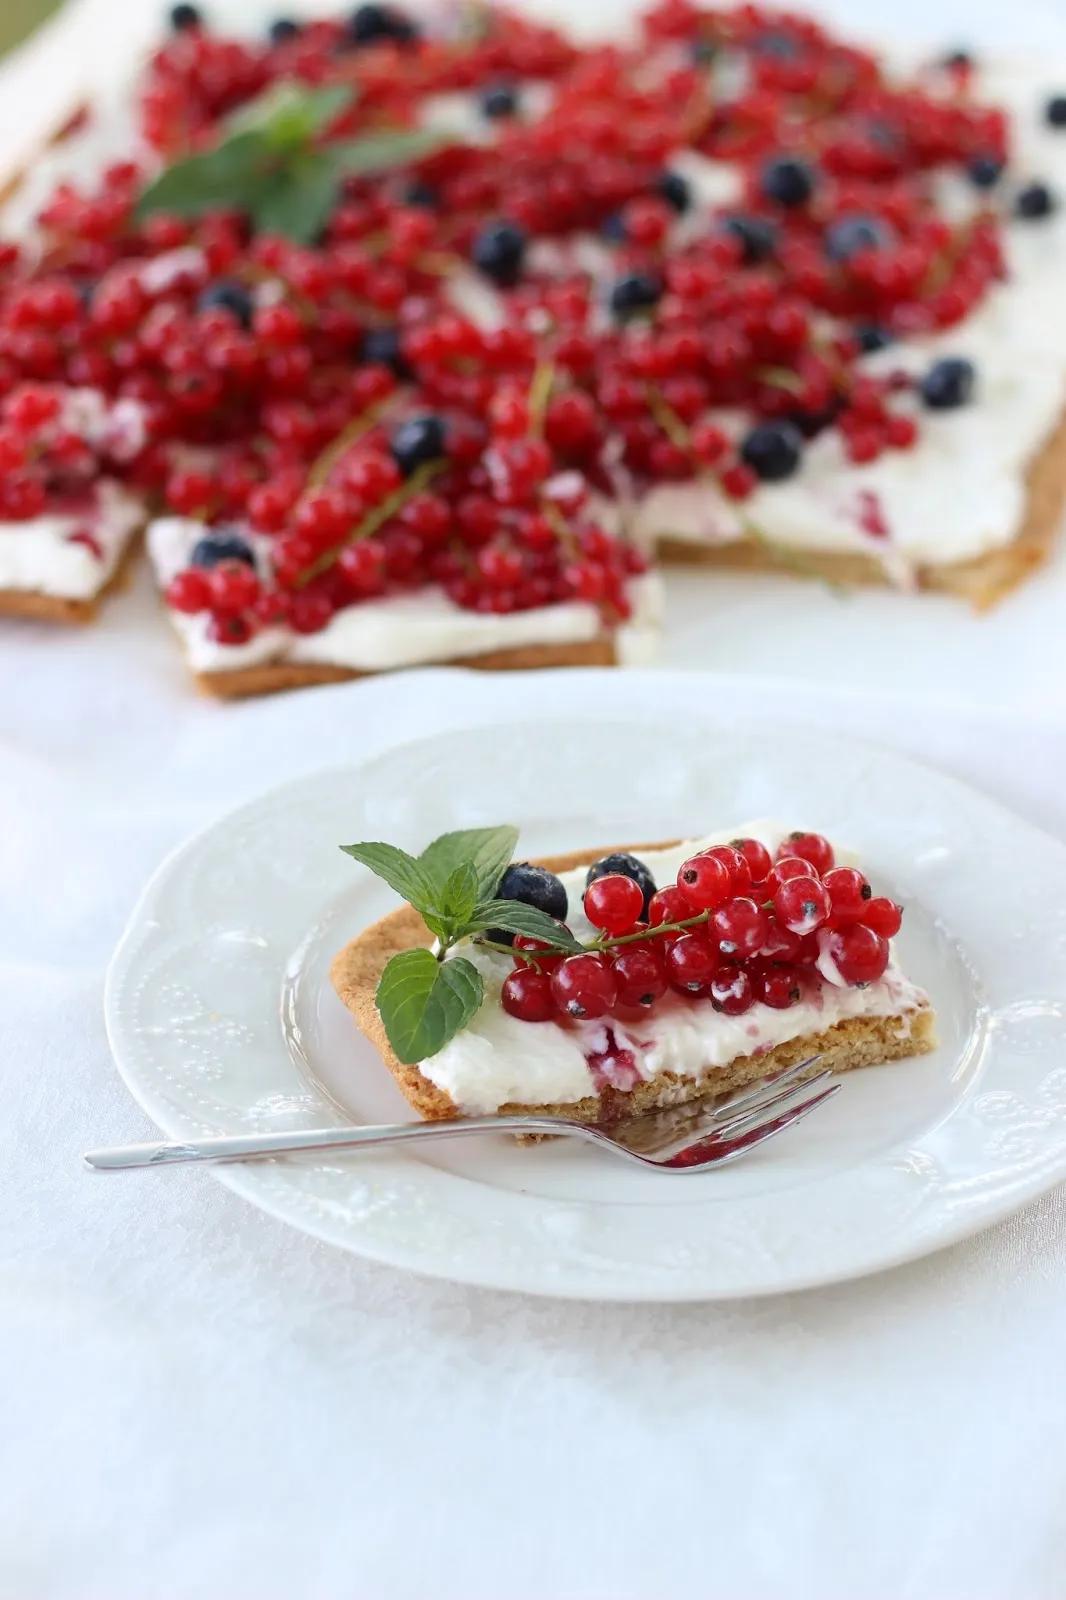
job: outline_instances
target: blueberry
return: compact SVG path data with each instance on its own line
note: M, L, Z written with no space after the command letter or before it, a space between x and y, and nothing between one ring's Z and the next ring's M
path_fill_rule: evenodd
M253 313L253 298L247 287L236 280L220 279L204 287L198 298L198 308L203 311L222 309L228 312L246 329L251 325Z
M521 227L511 221L501 220L488 225L475 237L472 253L474 264L500 287L510 287L517 283L521 275L528 236Z
M742 442L740 453L742 459L756 474L761 481L778 482L788 478L795 472L801 461L803 441L799 430L790 422L763 422L752 429Z
M225 561L240 561L255 569L255 557L247 541L238 535L220 530L204 535L193 548L190 559L192 566L199 568L212 568Z
M1048 99L1045 108L1044 116L1047 124L1056 129L1066 128L1066 94L1057 94Z
M271 43L275 45L279 45L287 42L298 36L302 30L300 25L296 20L286 17L280 17L270 24L268 31L268 36Z
M1038 220L1046 218L1055 211L1057 203L1049 187L1044 182L1034 182L1021 189L1015 199L1014 208L1016 215L1027 220Z
M767 260L773 255L777 245L778 231L774 224L762 217L737 214L723 218L722 226L739 240L743 248L743 261L746 266Z
M754 43L754 49L757 54L779 60L788 60L795 59L799 52L798 42L793 36L779 29L770 29L756 36Z
M762 168L760 178L761 193L768 199L788 208L798 207L807 203L813 195L817 180L815 170L806 162L796 157L776 157L766 162Z
M197 6L187 3L173 5L169 13L169 23L172 30L176 32L182 32L196 29L202 26L203 20L201 12Z
M628 237L626 226L620 213L614 212L607 216L601 224L599 230L602 237L612 243L625 243Z
M691 186L687 179L677 172L665 170L655 182L655 192L670 205L673 210L679 214L684 214L691 207L692 195Z
M438 207L440 200L439 191L429 184L421 180L411 180L404 189L402 198L405 205L416 208L433 210Z
M997 157L985 155L974 157L968 164L967 173L970 180L976 188L983 190L993 188L999 180L1004 169L1004 163Z
M641 916L647 918L650 899L656 891L656 883L648 867L638 858L629 853L619 852L600 859L589 868L586 877L586 887L607 874L619 874L629 878L638 884L645 896Z
M413 374L403 354L399 332L396 327L367 328L360 341L358 355L363 363L387 366L398 378L407 379Z
M835 423L844 405L842 397L836 395L824 406L816 410L794 412L787 419L796 427L804 439L812 439Z
M409 419L398 426L392 435L390 442L391 453L404 476L408 477L420 466L443 457L446 451L445 429L441 418L432 414L424 414Z
M371 0L360 6L351 14L346 25L346 38L351 45L360 46L387 41L406 43L413 41L419 33L414 23L401 12Z
M515 86L505 81L490 85L483 91L480 100L480 108L483 115L490 120L506 118L516 114L519 103L518 93Z
M505 870L498 887L496 898L515 901L534 906L560 921L565 921L568 910L568 899L565 887L559 878L545 868L527 863L514 863ZM513 944L514 934L505 930L491 929L486 932L486 938L498 943Z
M689 59L694 65L701 66L709 65L716 57L718 50L716 43L709 39L695 39L688 46Z
M877 324L864 324L856 326L853 330L854 336L858 343L861 353L868 354L876 352L886 348L894 342L893 336L889 330Z
M919 384L919 390L925 405L931 409L953 409L969 403L973 395L976 379L976 371L972 362L964 358L944 358L935 362L923 376Z
M825 234L825 250L830 259L839 262L844 262L865 251L885 248L892 240L892 232L879 218L850 213L839 218L829 225Z
M609 295L610 310L617 320L623 321L655 306L663 294L663 282L654 274L643 272L634 272L619 279L612 285Z
M975 64L975 58L972 52L964 48L955 48L940 57L938 64L943 67L950 69L972 69Z

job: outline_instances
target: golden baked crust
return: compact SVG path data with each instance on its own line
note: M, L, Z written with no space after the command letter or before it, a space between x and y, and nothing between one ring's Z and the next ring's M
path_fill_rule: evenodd
M948 593L967 601L980 611L989 608L1007 595L1048 559L1057 538L1066 499L1066 412L1030 464L1026 477L1027 494L1022 521L1015 538L1007 545L966 561L920 565L915 572L916 585L924 590ZM787 572L849 586L891 585L881 564L872 556L805 551L775 553L773 545L752 538L718 546L701 545L666 535L656 542L658 557L666 563L708 565L730 570Z
M0 588L0 616L67 624L84 624L94 620L103 601L109 596L127 586L130 580L141 541L141 533L135 532L130 537L109 580L93 595L83 600L50 595L29 589Z
M213 696L229 699L244 698L287 689L348 681L381 674L325 664L305 664L280 661L226 671L200 673L196 675L198 685ZM615 665L617 658L613 641L605 636L588 642L562 645L527 646L426 663L435 666L462 666L479 670L531 670L558 667Z
M418 1066L401 1063L392 1050L375 1003L376 986L387 961L400 951L433 942L429 931L413 908L405 905L364 930L337 954L330 969L335 991L354 1016L362 1033L374 1044L409 1104L426 1120L437 1120L461 1114L451 1098L422 1074ZM928 1004L905 1019L898 1016L847 1018L818 1033L801 1036L758 1054L739 1057L714 1074L714 1088L724 1093L788 1067L814 1053L819 1055L818 1071L829 1068L837 1072L928 1052L936 1047L934 1014ZM707 1093L708 1082L662 1071L627 1093L605 1088L602 1097L591 1096L566 1104L507 1103L499 1108L501 1114L556 1115L586 1122L635 1115L667 1105L678 1105ZM670 847L664 843L616 846L539 858L552 871L565 872L621 848L637 852Z

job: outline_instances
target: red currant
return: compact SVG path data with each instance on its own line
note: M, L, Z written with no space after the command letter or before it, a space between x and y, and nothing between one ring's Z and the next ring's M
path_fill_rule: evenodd
M728 1015L738 1015L748 1010L755 1000L755 989L751 974L745 968L731 961L720 965L711 983L710 994L714 1008Z
M191 568L176 574L167 586L164 597L166 602L171 608L186 614L195 614L207 609L210 602L210 591L208 575L199 569Z
M780 925L794 934L801 936L813 932L828 919L831 909L830 894L816 877L798 876L787 881L778 888L773 897L774 911Z
M728 872L730 893L734 895L745 895L750 891L753 882L751 870L744 854L730 845L714 846L702 854L705 859L720 861Z
M753 838L742 838L731 841L731 847L745 860L750 876L750 881L753 886L764 883L772 867L772 860L769 852L761 842Z
M666 953L666 971L672 986L679 991L698 994L707 992L707 987L718 966L718 954L711 942L699 932L683 933L672 943Z
M835 859L832 845L824 836L810 832L796 831L789 834L779 847L777 853L778 862L787 857L798 857L809 862L817 874L822 875L833 867Z
M649 1009L665 992L667 985L662 956L666 952L659 952L653 947L662 941L651 941L647 943L638 943L619 949L614 956L613 963L618 992L618 1004Z
M611 962L591 952L567 957L551 975L551 986L554 1002L558 1011L571 1018L580 1020L600 1017L608 1013L617 1001L617 984Z
M792 965L775 963L759 967L753 974L757 998L774 1009L786 1009L802 998L803 975L801 969Z
M551 981L548 975L528 966L523 966L512 971L504 981L501 991L501 1001L504 1011L525 1022L543 1022L553 1020L555 1013Z
M815 877L814 869L809 862L798 856L789 856L782 859L775 864L768 875L765 884L765 891L771 899L783 883L798 877Z
M643 891L633 879L621 874L611 873L596 879L586 890L583 901L585 914L591 924L611 935L621 935L630 932L640 917L643 907Z
M209 573L208 582L211 608L219 612L232 613L242 612L255 603L260 591L259 579L246 562L235 560L222 562Z
M899 932L902 921L902 909L898 904L885 897L874 897L866 902L861 914L861 923L886 939L892 938Z
M858 869L847 867L831 869L823 879L824 886L829 893L831 904L830 922L834 926L842 926L860 919L872 894L868 881Z
M722 954L742 960L757 953L766 939L769 929L769 920L766 914L754 900L746 897L734 897L713 912L709 925L710 931Z
M834 965L841 978L848 985L863 986L876 981L883 975L888 965L890 952L887 940L861 923L852 923L844 928L832 930L823 935L823 952Z
M515 935L512 947L515 953L516 963L523 965L534 965L540 970L549 974L559 966L564 959L563 954L553 950L548 944L531 936L519 933ZM536 962L527 962L522 959L524 953L535 953L539 953Z
M731 876L728 865L714 856L701 854L693 857L682 864L677 876L677 885L687 904L689 915L723 904L732 893Z

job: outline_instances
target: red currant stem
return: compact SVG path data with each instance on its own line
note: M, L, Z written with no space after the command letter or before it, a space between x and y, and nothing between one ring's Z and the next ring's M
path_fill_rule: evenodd
M371 536L393 516L435 476L445 469L446 462L442 459L423 463L400 486L384 499L360 521L346 538L323 553L297 579L295 587L301 589L332 566L338 554L349 545Z
M530 383L527 402L529 417L530 432L537 438L543 438L545 415L555 378L555 370L552 361L545 361L537 364Z
M689 430L682 420L664 398L655 385L649 384L644 387L650 414L660 429L673 444L686 452L690 450L691 442Z
M778 388L796 394L803 390L803 382L797 373L787 367L776 365L769 365L754 369L753 377L767 386Z
M933 258L919 287L919 296L923 297L936 293L949 282L970 241L974 228L974 220L970 219L957 228L941 253Z
M597 953L633 943L645 942L650 938L707 924L713 912L708 909L689 918L661 924L624 935L614 936L605 936L582 945L580 953ZM530 950L521 952L524 960L536 961L538 957L554 957L564 951L564 947L560 946L538 951ZM484 947L513 955L513 947L479 937L477 942ZM574 955L580 952L568 951Z
M442 277L451 276L458 268L460 264L460 258L456 255L443 251L438 250L426 252L418 256L415 264L419 271L431 276Z
M541 505L542 513L551 525L567 555L573 558L577 553L577 544L571 529L565 518L556 506L549 500L542 500Z
M395 399L392 394L370 406L346 424L323 449L309 467L304 491L318 488L328 480L333 468L354 442L374 426Z

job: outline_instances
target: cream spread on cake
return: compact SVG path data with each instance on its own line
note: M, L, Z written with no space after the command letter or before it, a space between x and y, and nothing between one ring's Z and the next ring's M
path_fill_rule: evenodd
M98 480L83 508L58 510L25 522L0 522L0 589L17 589L67 599L88 599L97 594L114 572L128 542L143 522L144 514L140 501L114 480Z
M823 964L821 984L807 998L782 1011L758 1002L738 1017L718 1013L707 1000L689 1000L679 995L667 997L645 1016L630 1020L609 1019L563 1027L551 1022L532 1024L509 1016L499 1003L500 988L512 965L508 957L467 944L455 952L475 962L485 981L486 1000L472 1021L434 1056L420 1063L420 1071L465 1113L491 1114L507 1103L566 1104L600 1092L588 1058L595 1057L600 1078L609 1081L620 1051L630 1054L641 1079L666 1070L688 1079L703 1077L741 1056L764 1051L803 1035L819 1032L848 1017L898 1017L900 1029L909 1030L914 1016L928 1003L925 993L904 976L894 958L882 978L864 988L841 986ZM672 882L682 862L695 852L740 836L756 837L773 852L787 831L780 824L760 819L699 840L640 854L661 886ZM559 874L571 901L568 924L579 939L592 938L594 931L580 910L586 868ZM839 864L848 864L847 853L837 852ZM616 1087L629 1087L621 1074Z
M235 670L269 662L328 664L368 671L416 665L526 646L581 644L603 636L604 624L596 606L574 601L500 615L478 613L456 606L438 589L422 589L346 606L320 632L303 636L286 627L266 627L243 645L223 645L209 637L210 616L169 613L184 645L190 665L198 672ZM662 603L661 581L650 573L630 582L633 616L613 633L620 661L637 666L649 659L654 648ZM180 518L163 518L151 523L148 534L149 551L161 586L188 564L192 549L205 530L198 522ZM271 542L242 530L252 548L262 556Z

